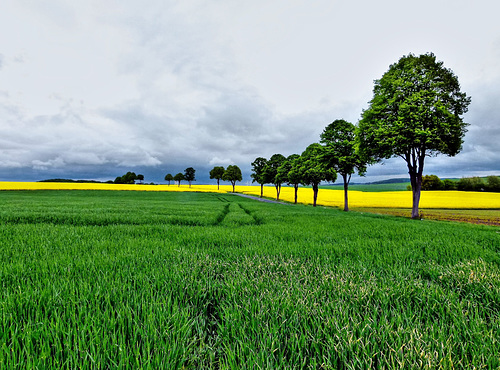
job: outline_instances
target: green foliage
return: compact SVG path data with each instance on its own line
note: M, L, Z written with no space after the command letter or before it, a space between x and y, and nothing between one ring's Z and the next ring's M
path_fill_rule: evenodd
M175 181L175 180L172 174L168 173L167 175L166 173L164 180L167 181L168 181L168 184L169 186L171 181Z
M325 145L325 152L324 157L328 165L334 169L340 175L348 179L357 171L362 176L366 171L366 163L361 158L356 148L355 131L355 126L351 123L340 119L334 121L325 128L321 135L321 143Z
M242 175L241 171L239 167L235 165L229 165L225 171L223 175L222 180L227 181L231 183L233 188L233 192L235 192L235 185L237 181L242 181Z
M279 196L281 188L283 182L281 176L278 176L278 168L286 161L286 157L281 154L275 154L267 161L263 171L264 183L271 183L275 186L277 193L276 199L279 200Z
M292 154L286 158L280 166L278 167L276 177L277 182L282 183L286 183L294 187L295 193L295 199L294 203L297 204L297 197L298 187L300 183L300 179L290 174L290 170L291 171L295 160L297 160L300 156L297 154Z
M0 282L0 359L2 368L159 368L198 368L203 369L288 368L500 368L500 236L498 228L427 221L413 222L402 218L343 212L333 209L262 203L230 195L174 192L42 191L0 192Z
M488 176L487 178L486 187L488 191L496 192L500 192L500 177L498 176Z
M218 190L219 188L219 183L222 178L225 171L224 167L222 166L216 166L210 171L209 176L210 174L210 179L215 179L217 180Z
M195 170L193 167L189 167L185 169L184 175L184 179L187 181L188 181L190 188L192 182L195 181Z
M444 188L444 184L442 180L436 175L424 175L422 179L422 190L443 190Z
M359 175L363 175L366 171L366 161L362 159L356 147L355 136L355 127L353 124L341 119L334 121L325 128L321 135L321 143L325 144L325 149L323 159L329 167L334 170L343 177L345 195L344 210L348 212L348 186L352 175L357 170Z
M116 177L116 178L114 181L114 183L119 184L134 184L136 179L138 179L137 175L133 172L128 171L125 175L124 175L120 177Z
M368 109L364 111L359 124L357 136L359 147L363 157L378 160L393 157L402 157L408 166L413 193L413 203L412 217L418 217L418 207L425 156L442 153L452 157L460 151L467 124L460 117L467 112L470 99L460 89L458 79L451 70L444 67L443 62L437 61L433 54L426 54L418 56L410 55L402 57L396 64L391 65L381 79L375 81L374 96Z
M318 191L318 187L321 181L335 182L337 175L335 171L327 165L323 158L324 158L325 148L321 145L317 143L313 143L307 147L305 151L293 162L292 168L288 175L293 181L298 181L304 185L311 185L313 189L313 205L316 206L316 203Z
M178 173L173 177L174 181L178 182L178 186L180 186L181 181L185 180L184 174L180 173Z
M449 179L445 179L444 181L443 179L443 189L446 190L455 190L457 189L457 185L455 181Z
M468 178L461 178L457 183L457 190L466 191L480 191L484 190L485 186L484 182L483 181L480 177L470 177Z

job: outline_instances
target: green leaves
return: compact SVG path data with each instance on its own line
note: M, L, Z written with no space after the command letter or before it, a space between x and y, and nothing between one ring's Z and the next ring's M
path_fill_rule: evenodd
M323 159L325 148L321 145L317 143L309 145L299 158L296 159L292 167L291 174L292 178L300 178L300 182L304 185L317 185L322 181L334 182L337 176L336 172L331 168L329 168Z
M458 80L451 70L445 68L442 62L436 62L434 54L425 54L418 57L411 54L401 58L398 63L391 65L389 69L380 80L375 81L374 96L368 109L364 112L359 125L360 149L365 153L374 155L380 159L403 155L416 148L420 149L423 154L441 153L452 156L459 152L466 129L467 124L459 117L465 113L470 102L470 98L460 91Z
M460 116L467 112L471 99L461 92L457 77L430 53L416 57L411 54L404 56L385 73L380 80L375 80L374 96L368 109L364 111L358 127L357 139L361 156L365 158L371 157L376 160L398 156L404 158L408 166L413 193L413 203L412 218L418 218L418 207L424 162L426 156L441 153L452 157L460 152L467 125Z

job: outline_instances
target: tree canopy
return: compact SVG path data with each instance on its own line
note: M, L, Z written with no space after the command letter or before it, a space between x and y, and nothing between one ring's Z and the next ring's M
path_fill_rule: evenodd
M189 182L189 187L191 187L191 184L194 180L195 182L195 170L193 167L189 167L185 169L184 175L184 179Z
M348 186L352 176L356 171L362 176L366 171L366 162L361 157L356 147L355 134L355 125L342 119L339 119L334 121L325 128L321 135L321 141L325 146L324 155L323 157L329 167L333 169L342 176L344 185L344 211L348 211Z
M292 168L293 164L296 159L300 157L298 154L293 154L288 156L284 162L280 166L277 171L277 175L276 176L278 181L282 183L286 183L293 186L295 195L294 199L295 199L294 203L297 204L297 199L298 187L300 183L300 179L290 176L290 172Z
M168 181L168 185L170 185L170 182L175 180L174 179L174 178L172 174L168 173L169 174L166 174L164 179L166 180L164 181Z
M318 187L321 181L325 181L334 182L337 177L336 171L328 167L323 158L325 149L320 143L315 143L308 146L304 152L293 162L291 171L289 173L289 177L299 180L302 185L311 185L313 189L313 206L316 206L319 187Z
M125 175L124 175L120 177L116 177L116 178L114 181L114 183L119 184L134 184L136 179L138 179L137 175L133 172L128 171Z
M180 173L178 173L173 177L174 181L178 182L178 186L180 186L181 181L185 180L184 174Z
M235 192L235 185L237 181L241 181L242 179L242 175L241 171L239 167L235 165L229 165L225 171L223 175L222 180L227 181L231 183L233 188L233 192Z
M460 89L458 79L451 70L444 67L443 62L437 61L433 53L417 56L411 54L404 56L396 63L390 66L388 71L380 79L375 81L374 94L368 109L364 111L358 127L358 142L361 154L378 160L394 157L402 157L408 166L413 194L412 218L419 218L418 210L425 157L441 153L452 157L460 151L467 125L461 117L467 110L471 100Z
M276 198L278 201L283 181L281 181L281 177L277 176L278 172L278 168L286 161L286 157L281 154L274 154L267 162L264 168L264 179L265 183L271 183L275 186L277 195Z
M256 182L261 185L261 192L260 197L264 196L263 195L263 186L266 182L265 170L267 163L267 159L263 157L257 157L251 164L253 173L251 174L252 182L252 183Z
M216 166L210 171L209 176L210 174L210 179L216 179L217 181L218 189L219 191L219 183L222 178L225 171L224 167L222 166Z

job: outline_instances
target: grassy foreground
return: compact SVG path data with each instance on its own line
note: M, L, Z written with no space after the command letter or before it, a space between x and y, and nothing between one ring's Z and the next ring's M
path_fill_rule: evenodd
M0 285L0 368L255 368L314 368L417 367L440 368L500 367L500 237L499 228L428 221L417 221L370 214L345 213L335 209L262 203L228 194L153 192L71 191L0 192Z

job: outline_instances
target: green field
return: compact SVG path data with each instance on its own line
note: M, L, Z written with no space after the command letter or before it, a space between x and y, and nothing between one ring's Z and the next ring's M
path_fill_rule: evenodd
M0 368L166 368L394 368L461 368L500 367L500 235L498 227L431 221L418 221L381 215L346 213L332 208L269 204L230 195L195 193L77 191L0 191L0 282L2 286L0 302Z
M408 191L407 187L410 185L409 180L408 182L400 183L373 184L357 184L349 185L349 190L361 191L366 192L376 192L399 191ZM321 187L326 189L343 190L343 185L326 185Z

